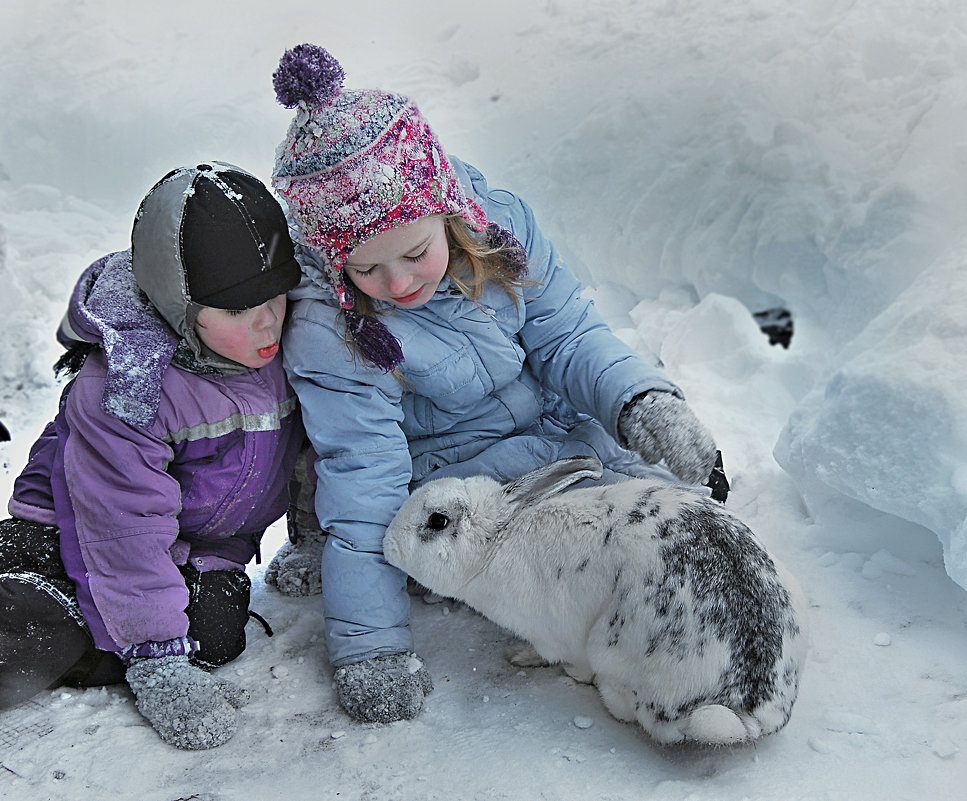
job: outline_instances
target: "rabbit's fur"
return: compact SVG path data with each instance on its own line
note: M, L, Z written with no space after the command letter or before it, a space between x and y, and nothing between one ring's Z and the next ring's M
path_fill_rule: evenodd
M793 581L745 525L709 498L685 487L639 479L598 487L564 490L577 481L601 476L601 464L593 458L575 457L544 466L503 487L488 477L432 480L411 495L385 533L385 558L437 593L460 600L531 643L545 661L566 663L571 676L595 683L608 710L619 720L636 721L659 742L693 741L714 744L743 742L777 731L789 720L807 648L804 599Z

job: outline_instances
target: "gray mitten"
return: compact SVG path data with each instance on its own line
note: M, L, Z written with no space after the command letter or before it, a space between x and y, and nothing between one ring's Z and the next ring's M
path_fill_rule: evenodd
M165 742L185 750L198 750L216 747L228 741L235 733L237 726L236 710L249 700L247 691L229 682L216 678L203 670L190 664L187 655L135 659L127 668L126 679L135 696L137 709L152 725Z
M349 715L358 720L369 722L388 723L403 719L412 719L420 712L426 695L433 690L432 681L423 661L412 651L376 657L357 663L337 668L334 678L339 702Z
M302 596L317 595L321 593L321 565L322 553L327 537L325 532L316 529L309 531L301 531L298 543L287 541L281 546L265 570L264 579L267 584L274 586L282 593L289 596Z
M662 391L652 391L635 398L625 406L620 415L618 425L619 434L625 441L624 446L638 452L647 462L656 463L663 459L674 474L687 483L700 484L707 480L715 465L717 452L712 436L683 400L671 393Z

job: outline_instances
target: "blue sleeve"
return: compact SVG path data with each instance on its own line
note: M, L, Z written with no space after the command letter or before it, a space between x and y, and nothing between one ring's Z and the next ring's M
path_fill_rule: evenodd
M489 220L511 231L524 247L528 255L528 277L538 285L523 288L525 300L525 321L519 333L520 340L528 357L528 365L541 383L566 400L571 407L600 421L612 436L617 438L617 420L624 405L636 395L649 390L669 391L681 396L681 390L657 368L616 337L600 315L591 300L581 297L582 285L564 263L553 244L541 231L528 204L509 191L489 188L483 176L472 166L456 161L483 205Z
M381 551L385 529L408 494L411 465L406 439L399 425L402 418L400 403L401 388L393 377L354 362L340 334L336 310L321 302L303 301L294 305L284 336L283 355L289 379L300 400L305 428L316 454L316 511L321 527L330 534L321 564L328 653L334 667L356 662L381 654L413 649L405 574L386 562Z

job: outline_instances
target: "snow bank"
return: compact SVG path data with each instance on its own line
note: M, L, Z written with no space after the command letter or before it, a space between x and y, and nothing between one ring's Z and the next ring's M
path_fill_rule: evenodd
M660 354L677 379L688 378L695 359L731 366L720 371L726 383L764 374L742 358L752 346L721 298L732 297L752 312L780 305L792 311L796 329L790 355L755 357L780 370L782 380L762 383L766 426L783 410L791 416L775 456L800 484L813 512L830 514L832 493L934 530L944 546L948 572L967 587L967 536L962 424L966 310L951 299L967 297L963 274L967 248L961 238L967 219L967 151L951 132L967 127L967 38L967 11L962 6L828 1L792 6L766 2L702 10L702 25L683 3L649 5L625 25L587 15L595 46L572 43L585 58L565 74L575 104L563 135L549 135L542 149L529 152L521 173L547 176L546 185L534 185L535 204L571 260L628 328L622 335L637 348ZM729 441L728 392L716 386L717 400L699 386L689 392L719 437ZM669 328L680 316L701 331L693 336ZM804 401L800 409L786 406L787 392ZM615 86L600 92L602 75L614 76ZM629 299L647 299L647 319ZM703 313L689 317L688 310L708 302Z
M963 587L967 587L967 332L967 317L962 299L967 298L967 244L962 244L918 276L916 282L865 328L843 351L843 361L829 381L810 392L791 416L774 450L777 461L796 478L809 506L821 514L832 491L932 529L942 541L947 573Z

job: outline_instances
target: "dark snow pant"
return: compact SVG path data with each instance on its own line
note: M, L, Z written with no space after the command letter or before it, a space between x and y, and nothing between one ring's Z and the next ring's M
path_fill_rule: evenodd
M79 608L74 589L60 558L58 528L14 518L0 521L0 710L15 706L43 690L61 686L97 686L124 682L125 667L115 653L96 649ZM244 649L251 581L242 569L199 572L191 564L180 568L189 592L189 603L185 610L189 620L189 635L201 645L192 662L206 669L224 664L237 657Z

